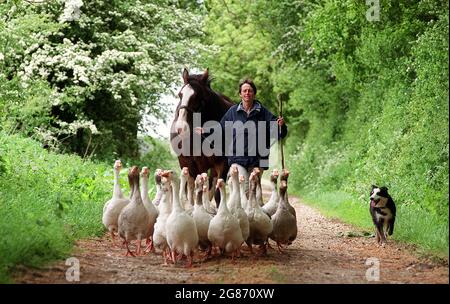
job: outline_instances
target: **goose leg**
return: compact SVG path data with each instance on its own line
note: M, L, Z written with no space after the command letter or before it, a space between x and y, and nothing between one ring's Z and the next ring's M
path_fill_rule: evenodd
M167 249L163 249L162 254L162 255L164 259L164 265L168 265L168 259L169 253L168 255Z
M131 252L131 250L129 248L129 242L125 240L124 242L126 246L127 250L126 254L124 255L126 256L130 255L134 257L136 256Z
M267 254L267 249L265 243L264 244L259 246L259 250L257 254L257 255L261 256Z
M171 258L174 264L176 264L176 260L177 262L176 257L176 252L177 251L173 250L171 252Z
M240 248L237 248L236 251L236 255L239 259L241 257L241 253Z
M234 265L234 257L235 251L232 251L231 256L231 261Z
M140 255L141 253L141 239L138 239L136 254L136 255Z
M208 245L206 252L204 253L202 257L204 259L208 259L206 258L211 257L212 250L212 248L213 250L212 245Z
M253 249L251 244L247 244L247 245L249 249L251 254L254 254Z
M110 231L112 241L112 245L115 246L116 246L115 237L114 232L112 231Z
M262 250L263 254L267 254L267 247L265 242L262 246Z
M155 246L154 248L152 237L148 237L150 238L147 238L146 243L147 247L145 249L146 252L155 252Z
M194 206L194 189L195 185L194 183L195 181L193 177L189 175L188 179L187 188L187 198L190 205L189 207Z
M182 260L185 255L183 253L179 253L176 258L178 260Z
M282 251L282 247L283 248L281 243L277 242L277 248L279 252L279 253L283 254L286 253Z
M193 252L191 252L187 257L188 261L186 265L187 268L191 268L193 265Z

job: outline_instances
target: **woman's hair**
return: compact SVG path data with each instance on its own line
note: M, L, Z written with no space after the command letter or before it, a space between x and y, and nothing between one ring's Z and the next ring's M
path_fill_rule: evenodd
M241 92L241 87L245 84L249 84L251 86L253 90L255 95L256 95L257 90L255 85L253 81L251 79L247 78L243 80L242 80L239 85L239 95Z

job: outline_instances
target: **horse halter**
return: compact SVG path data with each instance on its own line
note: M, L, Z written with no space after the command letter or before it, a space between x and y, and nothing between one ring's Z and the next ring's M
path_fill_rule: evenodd
M199 113L202 108L203 103L201 101L200 104L197 109L193 109L193 108L187 105L181 105L177 110L177 114L181 109L185 109L189 112L194 113ZM184 86L180 89L180 93L182 91L185 86L189 84L190 83L187 83L183 85Z
M201 108L201 104L198 109L195 110L190 107L186 105L183 105L179 107L178 110L178 111L182 109L185 109L192 113L197 113L201 112L199 111Z

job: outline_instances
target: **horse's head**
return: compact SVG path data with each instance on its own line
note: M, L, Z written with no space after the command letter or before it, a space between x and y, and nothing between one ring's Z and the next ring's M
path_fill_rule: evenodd
M201 113L204 107L210 91L210 80L207 68L203 74L190 75L186 68L184 70L182 75L184 83L178 94L180 100L177 108L172 132L177 133L180 135L189 134L189 128L192 128L193 113Z

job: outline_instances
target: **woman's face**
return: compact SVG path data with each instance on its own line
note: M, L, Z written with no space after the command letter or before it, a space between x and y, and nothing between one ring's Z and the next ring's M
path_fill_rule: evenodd
M240 96L243 101L247 103L249 102L253 102L255 95L253 89L249 84L246 83L241 86Z

